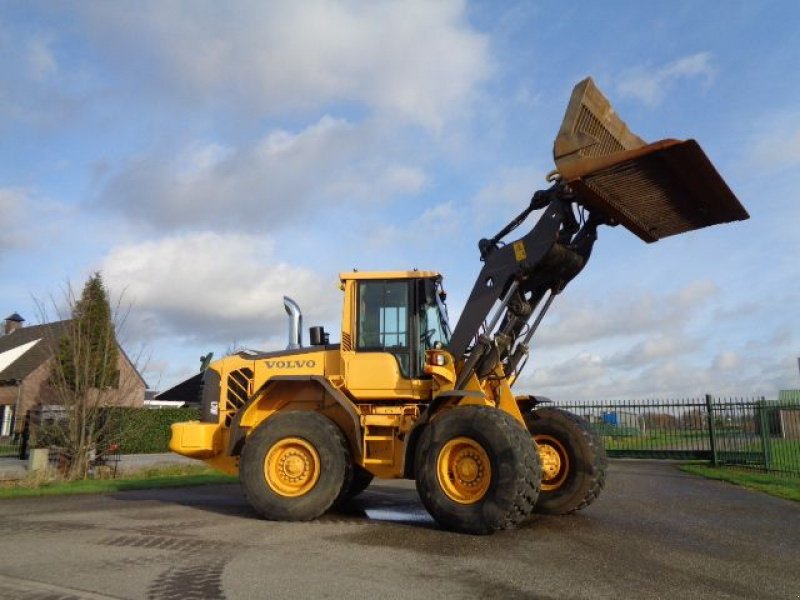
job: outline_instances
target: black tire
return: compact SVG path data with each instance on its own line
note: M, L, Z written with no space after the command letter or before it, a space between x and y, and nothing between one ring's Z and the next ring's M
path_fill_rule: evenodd
M538 445L543 469L543 478L538 501L534 509L537 513L555 515L569 514L586 507L596 500L605 484L607 457L602 441L583 418L564 410L549 407L536 409L524 415L529 432ZM547 459L550 452L552 460Z
M302 521L315 519L327 511L352 480L352 458L346 438L337 425L317 412L297 411L277 414L259 425L246 439L241 457L239 475L248 502L267 520ZM300 479L306 487L292 488L296 483L291 477L298 472L279 467L290 462L303 468ZM267 459L274 450L272 457L269 464ZM276 473L269 469L272 464ZM307 467L311 462L313 469ZM316 472L316 478L310 474Z
M467 406L452 409L434 418L422 433L417 447L415 464L417 489L424 505L437 522L446 529L469 534L488 534L498 530L514 528L530 515L537 498L541 476L537 451L531 437L514 418L499 409L477 406ZM449 454L447 448L457 444L461 439L485 451L476 463L478 476L465 485L479 485L482 491L469 498L470 503L458 502L453 496L452 483L440 481L440 468ZM457 480L454 470L448 472L451 482ZM488 458L488 469L482 468L483 457ZM489 475L484 481L480 474L489 471ZM451 487L449 494L442 486Z
M362 467L358 465L353 465L353 475L349 487L343 490L341 498L337 502L337 504L353 498L364 491L370 484L374 478L373 474Z

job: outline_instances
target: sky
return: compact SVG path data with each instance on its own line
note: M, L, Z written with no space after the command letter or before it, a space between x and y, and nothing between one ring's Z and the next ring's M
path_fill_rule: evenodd
M213 350L218 357L234 348L279 349L287 345L283 294L298 300L307 325L322 324L337 342L341 308L338 273L349 270L428 269L443 272L453 324L481 266L476 242L493 235L525 206L553 167L552 148L573 85L590 75L634 132L646 140L697 138L752 218L646 244L622 228L602 228L589 265L554 302L533 342L531 359L514 389L563 401L715 395L775 397L779 389L799 388L800 206L794 195L800 187L800 6L793 2L500 2L208 1L30 2L0 1L0 314L18 312L32 324L57 317L70 286L78 292L91 272L100 271L123 318L120 338L152 389L164 390L198 371L200 355Z

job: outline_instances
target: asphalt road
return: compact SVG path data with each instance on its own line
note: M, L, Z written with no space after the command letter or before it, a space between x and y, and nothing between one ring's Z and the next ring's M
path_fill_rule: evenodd
M151 599L338 598L556 598L800 598L800 505L725 484L683 474L672 464L638 461L612 461L606 491L592 507L572 517L538 517L521 529L480 538L440 531L424 511L410 482L375 483L343 513L328 515L315 523L270 523L256 518L235 485L119 493L114 495L10 500L0 501L0 598L19 600L60 600L111 598Z

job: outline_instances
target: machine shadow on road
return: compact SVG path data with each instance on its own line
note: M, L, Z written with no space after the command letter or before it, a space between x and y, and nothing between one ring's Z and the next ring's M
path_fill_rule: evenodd
M330 510L317 520L321 523L361 522L366 523L392 523L427 529L440 529L422 504L415 489L391 485L373 484L358 496ZM146 501L164 504L174 504L236 518L261 519L260 515L248 504L240 487L235 484L183 488L126 491L112 495L116 500L141 502Z
M361 494L338 507L334 508L321 518L321 522L334 519L339 520L343 519L362 520L366 522L402 524L425 529L440 529L423 506L415 489L407 489L398 487L378 485L373 484Z

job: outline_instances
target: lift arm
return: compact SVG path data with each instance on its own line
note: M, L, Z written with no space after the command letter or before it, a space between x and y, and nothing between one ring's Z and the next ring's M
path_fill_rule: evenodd
M479 246L484 264L453 333L448 349L454 356L466 360L455 386L459 390L474 372L480 377L488 375L502 361L513 369L518 364L534 330L533 326L526 329L528 322L545 296L550 294L534 324L538 324L555 296L582 270L589 258L597 235L597 226L605 222L601 215L591 212L580 224L574 213L576 198L567 186L558 180L552 187L534 194L529 207L493 238L480 241ZM529 213L540 208L544 209L536 224L528 234L509 244L502 245L502 238L524 220ZM484 332L479 332L488 319ZM523 332L526 336L518 343ZM509 361L514 356L513 366Z
M553 149L557 172L551 179L553 186L535 193L528 207L492 238L478 242L483 265L447 348L461 366L455 388L462 389L474 373L480 380L492 374L501 363L506 377L517 376L533 335L555 296L582 270L590 257L599 225L621 225L648 243L670 236L721 223L747 219L749 215L695 141L664 140L649 144L630 132L589 77L575 87ZM503 244L503 239L526 220L534 210L544 210L530 232L512 243ZM547 295L532 325L527 324Z

